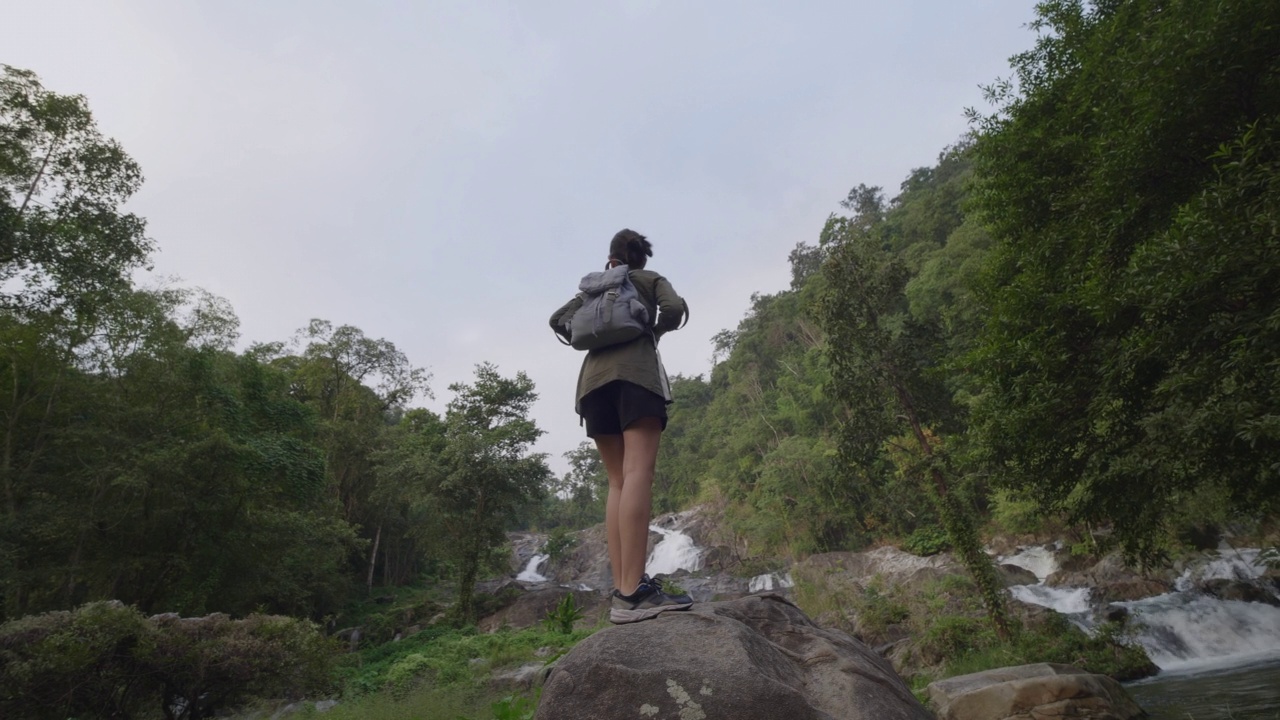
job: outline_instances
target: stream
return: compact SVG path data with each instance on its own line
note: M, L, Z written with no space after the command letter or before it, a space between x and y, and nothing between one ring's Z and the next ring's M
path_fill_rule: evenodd
M1193 570L1188 569L1176 583L1174 592L1128 602L1113 603L1129 609L1137 631L1135 637L1162 671L1157 676L1126 685L1137 702L1156 720L1280 719L1280 608L1264 603L1217 599L1197 589L1197 583L1213 579L1249 581L1260 577L1265 568L1259 563L1257 549L1225 551ZM1049 587L1043 581L1058 568L1051 548L1028 548L999 561L1025 568L1037 576L1038 584L1010 587L1012 597L1059 611L1088 632L1095 624L1089 588Z

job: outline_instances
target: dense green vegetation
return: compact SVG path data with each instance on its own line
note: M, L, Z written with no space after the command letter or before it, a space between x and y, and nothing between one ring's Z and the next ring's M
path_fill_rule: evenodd
M141 182L141 172L116 144L99 136L84 99L47 92L30 72L6 68L0 88L0 208L5 240L0 266L5 282L0 301L0 371L6 390L0 403L4 434L0 468L4 510L0 525L0 617L13 618L99 599L117 599L147 612L243 614L257 610L316 618L337 614L358 588L420 581L425 573L459 582L458 619L472 621L468 590L502 545L504 522L541 495L547 466L528 446L541 433L528 415L534 387L525 376L505 377L489 365L478 366L474 383L456 385L444 418L409 405L427 391L428 375L387 340L369 338L356 328L315 320L290 343L265 343L235 353L237 319L226 302L197 290L139 288L132 279L152 248L142 220L119 210Z
M890 199L880 187L855 186L815 239L790 252L791 286L753 297L741 324L714 337L715 367L707 376L674 377L671 422L661 448L653 499L658 513L705 502L723 510L722 534L744 570L772 559L893 542L923 554L953 548L973 576L962 589L993 621L925 592L920 607L888 594L847 598L870 623L910 626L955 672L997 662L1076 657L1134 667L1120 643L1010 618L981 545L983 533L1067 532L1086 553L1115 548L1150 563L1225 525L1274 545L1280 486L1280 46L1280 4L1264 0L1202 4L1191 0L1049 0L1039 5L1034 48L1012 59L1013 77L991 85L989 111L972 111L973 132L939 154L937 165L913 170ZM165 635L146 614L269 613L345 625L377 594L397 598L428 581L436 594L414 606L451 621L348 659L334 682L372 715L431 697L465 715L489 708L473 658L498 666L577 640L569 608L546 631L482 636L468 629L486 609L474 586L505 563L505 530L533 526L553 532L549 552L567 552L572 530L600 522L607 482L590 444L567 454L571 471L557 479L530 446L541 433L529 411L536 392L528 377L478 365L473 383L457 384L443 416L413 405L429 393L430 376L388 341L318 319L289 340L237 348L237 317L226 302L197 289L141 286L136 279L155 247L143 220L122 209L143 180L140 167L95 127L86 99L47 91L30 72L4 67L0 80L0 425L0 671L37 684L91 662L85 654L125 636L148 639L110 662L138 668ZM103 674L83 691L113 693L124 717L151 691ZM81 657L58 660L70 643L26 647L5 638L89 637Z
M658 491L669 508L696 498L723 498L744 555L847 548L945 526L954 541L969 532L947 516L1012 521L1024 532L1053 521L1151 562L1178 546L1180 532L1192 526L1264 527L1276 512L1280 393L1280 311L1276 125L1280 118L1280 9L1273 3L1240 1L1212 7L1190 2L1062 2L1040 4L1036 48L1013 58L1014 79L991 85L992 114L973 113L974 133L941 154L936 167L913 170L891 201L877 188L856 186L814 244L798 246L791 256L793 286L775 295L757 296L739 327L716 338L721 361L708 378L681 378Z

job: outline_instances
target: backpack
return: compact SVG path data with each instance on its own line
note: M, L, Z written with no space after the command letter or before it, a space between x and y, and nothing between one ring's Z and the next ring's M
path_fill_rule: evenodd
M591 350L607 346L628 342L651 330L649 310L643 302L637 289L630 279L628 265L618 266L584 276L579 286L582 305L565 324L570 337L569 345L578 350Z

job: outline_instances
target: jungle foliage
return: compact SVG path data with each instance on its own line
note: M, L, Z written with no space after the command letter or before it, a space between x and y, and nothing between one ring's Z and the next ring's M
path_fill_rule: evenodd
M814 239L791 250L789 288L752 297L741 323L714 336L710 373L672 378L673 404L653 486L656 513L705 502L723 511L722 539L744 571L768 559L893 542L926 552L950 548L969 561L980 600L1000 624L978 551L984 527L1031 533L1048 525L1080 533L1092 551L1114 545L1145 561L1157 561L1195 527L1266 527L1280 499L1280 6L1271 0L1047 0L1038 4L1034 47L1012 59L1013 77L991 84L988 109L971 111L972 129L930 167L913 169L891 197L880 188L856 185ZM530 413L533 382L482 363L472 382L457 384L443 415L414 405L430 393L430 375L387 340L317 319L288 339L236 350L238 321L228 302L197 289L143 286L136 280L155 247L143 220L124 209L143 181L140 167L96 128L85 98L49 92L31 72L3 66L0 79L0 536L0 637L62 638L50 623L85 623L83 652L120 627L143 639L151 612L332 618L352 599L430 579L457 589L452 618L464 627L481 609L470 598L476 581L502 564L506 529L581 528L601 521L608 480L589 444L567 454L571 472L555 478L531 445L541 433ZM37 673L13 644L0 659L0 673ZM141 641L116 661L143 662Z

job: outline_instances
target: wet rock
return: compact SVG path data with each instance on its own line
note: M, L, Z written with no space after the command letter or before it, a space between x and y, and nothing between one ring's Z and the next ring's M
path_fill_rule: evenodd
M928 685L927 691L932 705L937 709L939 720L1038 720L1042 718L1091 718L1097 720L1135 720L1147 716L1118 682L1106 676L1088 673L1067 665L1041 663L999 669L945 679Z
M1092 587L1091 598L1096 602L1105 603L1136 600L1169 592L1174 589L1171 579L1163 575L1141 574L1125 565L1119 554L1111 554L1086 570L1061 570L1050 575L1046 580L1046 585L1053 587Z
M1264 603L1275 606L1280 606L1280 598L1270 589L1257 582L1221 578L1204 581L1202 587L1205 592L1222 600L1229 600L1247 602Z
M1096 616L1103 622L1122 623L1127 622L1130 617L1131 613L1128 607L1112 604L1103 608Z
M541 554L547 538L545 534L539 533L517 532L509 532L507 535L512 551L510 559L511 574L517 574L523 570L533 556Z
M1030 585L1038 583L1039 580L1033 572L1019 566L1005 563L998 566L998 571L1005 586L1010 587L1018 585Z

